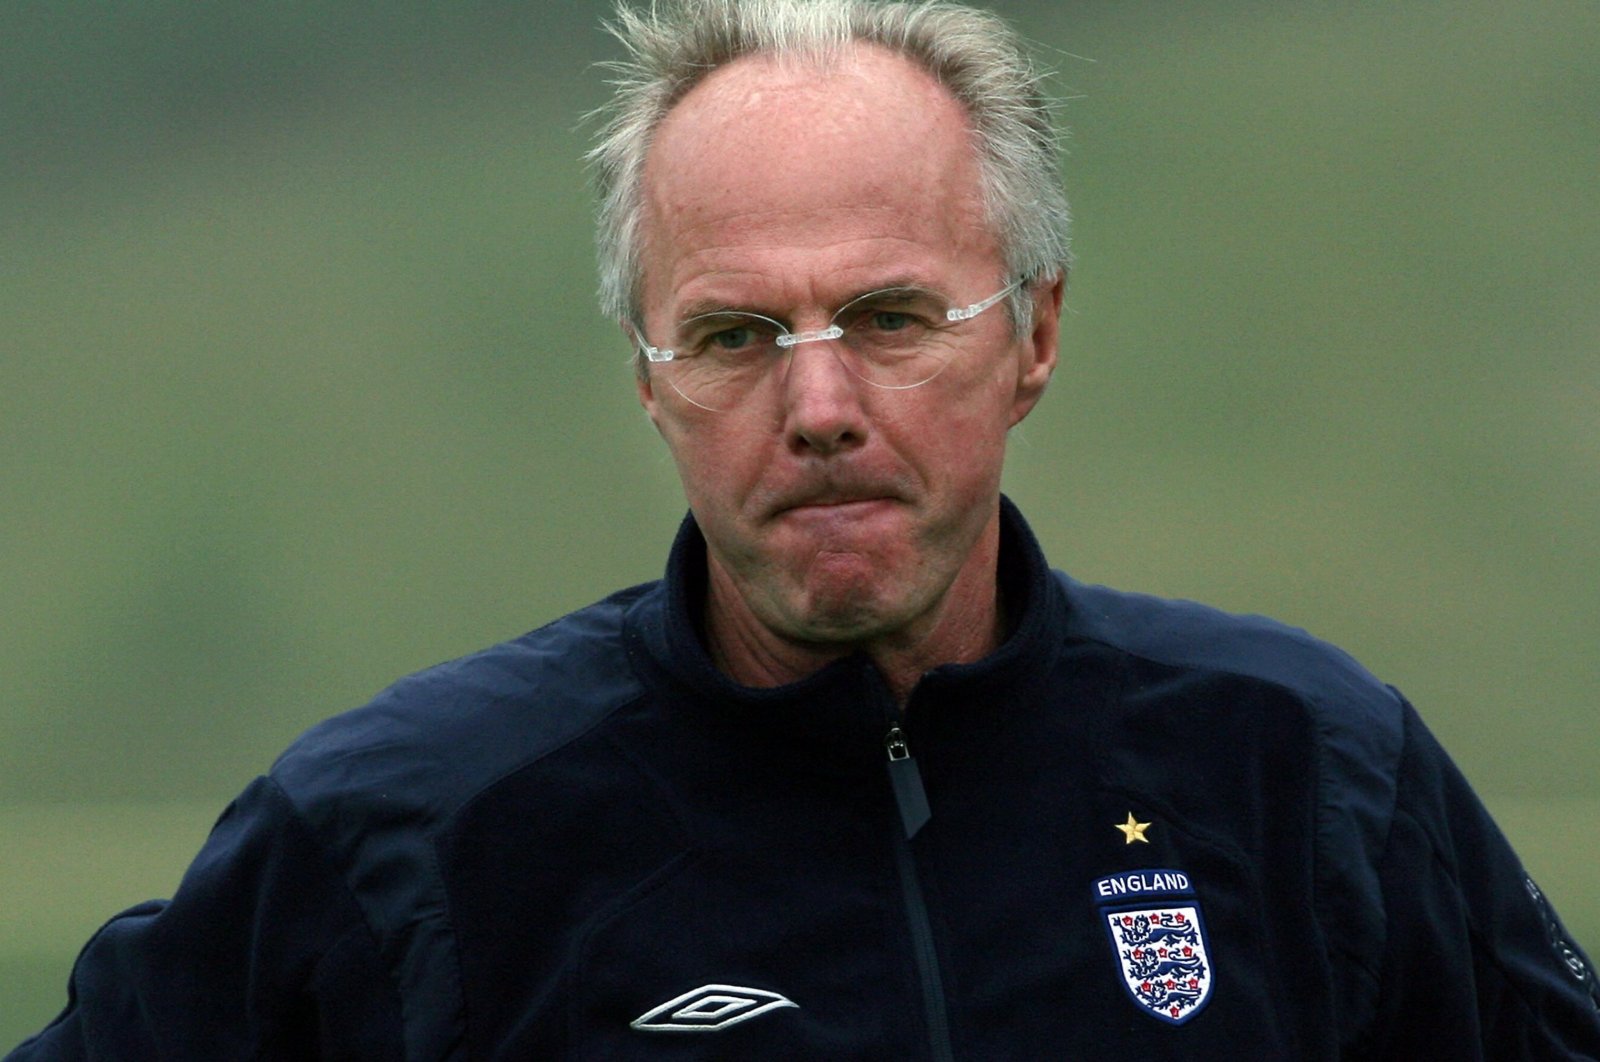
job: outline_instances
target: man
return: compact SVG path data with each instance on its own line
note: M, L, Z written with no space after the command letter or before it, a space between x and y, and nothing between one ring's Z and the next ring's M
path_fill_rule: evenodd
M1411 708L1338 652L1275 624L1083 586L1048 569L1021 515L998 494L1006 435L1037 403L1053 370L1067 251L1049 127L1017 44L993 19L959 7L875 7L849 0L688 0L618 24L631 56L600 146L603 298L639 350L638 394L674 458L691 508L661 582L630 589L512 642L402 681L367 707L310 731L228 810L171 903L139 906L104 927L78 961L68 1012L15 1058L443 1058L1600 1058L1600 1006L1592 970Z

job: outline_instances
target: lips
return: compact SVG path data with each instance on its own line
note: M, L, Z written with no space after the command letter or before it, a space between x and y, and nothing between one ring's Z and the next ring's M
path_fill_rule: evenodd
M898 495L891 489L880 486L869 487L864 485L841 489L834 485L820 490L796 492L782 496L769 510L775 518L788 513L805 510L838 510L842 513L855 508L870 506L875 503L886 503L898 500Z
M788 515L807 515L812 514L826 517L863 515L870 511L889 504L889 499L879 497L831 502L816 502L793 507L784 512Z
M795 509L818 508L844 508L869 504L873 502L890 500L882 495L864 495L852 497L827 497L804 500L786 507L785 511L791 511Z
M864 462L833 461L824 464L789 468L790 475L780 482L769 480L761 494L751 499L757 503L755 510L767 520L777 520L789 515L832 516L844 518L854 515L866 515L869 509L905 503L915 496L915 481L901 469L869 469Z

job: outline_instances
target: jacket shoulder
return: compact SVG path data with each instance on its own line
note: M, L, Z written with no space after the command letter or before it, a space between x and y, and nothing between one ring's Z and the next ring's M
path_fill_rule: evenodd
M418 1018L406 1024L407 1057L445 1057L459 1040L464 1013L453 927L437 847L454 816L477 794L519 769L570 744L644 693L630 666L621 635L625 610L659 590L649 584L626 590L521 637L401 679L363 707L324 722L303 734L274 764L271 774L353 895L402 994Z
M1313 710L1333 709L1347 717L1353 712L1398 734L1401 722L1396 695L1346 652L1300 629L1260 615L1234 614L1190 601L1168 599L1085 584L1056 572L1069 603L1069 634L1160 664L1230 673L1281 686L1310 703Z
M477 791L503 775L566 744L643 691L628 663L621 635L623 611L640 598L655 591L656 584L644 584L623 591L526 634L461 658L439 664L397 681L364 706L326 720L301 735L274 763L270 775L315 825L324 810L350 801L405 802L413 813L434 819L445 817Z
M1403 699L1342 650L1304 631L1262 616L1230 614L1211 607L1087 585L1056 572L1069 604L1068 635L1089 640L1164 668L1222 673L1270 684L1286 692L1308 719L1315 741L1315 909L1335 959L1342 1019L1359 1026L1373 1012L1387 930L1380 869L1396 807L1408 708Z

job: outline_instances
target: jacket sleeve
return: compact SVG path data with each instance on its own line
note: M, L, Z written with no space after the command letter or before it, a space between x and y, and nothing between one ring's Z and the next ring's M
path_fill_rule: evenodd
M401 1056L398 996L355 901L281 789L265 777L256 781L227 809L169 902L149 902L128 910L105 925L82 950L72 974L67 1008L55 1022L7 1056L6 1062L113 1059L117 1062L252 1059L387 1059Z
M1394 816L1379 868L1386 922L1377 1016L1370 1041L1351 1057L1407 1059L1600 1059L1600 988L1592 965L1568 933L1460 773L1408 704L1404 706L1404 747L1400 759Z

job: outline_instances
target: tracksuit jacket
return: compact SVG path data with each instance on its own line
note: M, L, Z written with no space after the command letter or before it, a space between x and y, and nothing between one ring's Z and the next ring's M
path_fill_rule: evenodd
M713 667L697 629L705 580L704 539L687 519L662 581L629 589L511 642L404 679L363 708L312 728L226 811L171 902L138 905L105 925L80 955L65 1014L10 1059L219 1060L652 1059L1600 1059L1600 1006L1593 972L1457 771L1404 700L1336 650L1271 621L1091 587L1050 571L1019 513L1003 501L1001 589L1011 633L988 659L929 671L902 710L865 658L848 658L781 689L741 688Z

